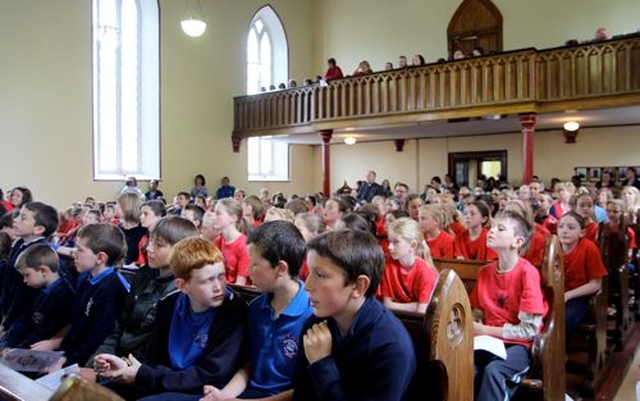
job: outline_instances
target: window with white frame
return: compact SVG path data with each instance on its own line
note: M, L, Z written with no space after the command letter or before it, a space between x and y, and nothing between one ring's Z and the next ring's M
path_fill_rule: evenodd
M280 83L288 83L288 45L283 25L272 7L264 5L254 16L251 22L247 40L247 94L258 94L263 88L267 89L272 85L276 86ZM258 138L249 138L247 142L248 156L248 181L289 181L289 145L284 141L275 139L271 137L260 137Z
M160 178L159 87L159 12L157 0L92 0L93 52L93 114L94 180L122 179L123 175L132 175L138 178Z

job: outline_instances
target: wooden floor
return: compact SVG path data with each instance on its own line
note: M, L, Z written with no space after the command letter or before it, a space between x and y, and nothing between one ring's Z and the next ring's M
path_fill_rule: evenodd
M631 369L637 347L640 342L640 323L636 323L633 334L622 351L614 353L610 365L609 369L605 377L604 383L597 391L594 399L589 398L579 397L579 378L574 375L567 374L567 391L574 399L574 401L606 401L617 400L616 394L628 373L632 375L635 370ZM635 398L619 399L622 401L634 401ZM629 390L625 388L625 393Z

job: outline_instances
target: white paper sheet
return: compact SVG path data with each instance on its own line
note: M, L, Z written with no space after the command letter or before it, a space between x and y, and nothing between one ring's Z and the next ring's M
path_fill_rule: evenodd
M489 352L503 359L507 358L506 349L504 343L501 339L494 337L486 335L482 335L474 337L474 350L484 350Z

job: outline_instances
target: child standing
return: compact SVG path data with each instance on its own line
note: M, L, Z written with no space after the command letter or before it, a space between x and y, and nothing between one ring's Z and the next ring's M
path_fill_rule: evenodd
M109 354L98 354L95 359L100 367L99 374L114 381L107 386L129 399L136 399L149 395L172 391L197 394L206 383L222 389L242 364L242 355L247 323L247 304L226 287L223 255L219 250L207 240L197 237L183 239L175 245L170 260L176 279L176 287L180 290L161 300L157 308L156 329L152 354L154 363L142 363L132 355L122 358Z
M416 255L416 249L424 240L417 222L410 218L400 218L391 225L388 232L390 258L387 258L381 283L381 293L384 305L390 309L403 310L424 313L438 277L437 271L424 260Z
M307 260L310 270L310 275L305 285L315 314L305 324L303 340L304 354L294 382L293 400L309 401L324 399L360 399L393 401L403 399L416 370L416 362L412 342L402 323L373 297L381 277L384 266L384 256L374 236L369 233L355 230L339 230L326 233L312 239L308 244Z
M488 231L485 227L490 217L490 211L488 206L483 201L474 201L465 208L464 213L465 223L467 230L460 234L456 235L454 246L454 256L459 259L485 261L494 260L498 257L495 252L487 246L487 235Z
M590 296L598 292L601 288L602 278L608 275L598 248L592 241L584 239L584 219L578 214L574 212L568 212L559 219L558 230L558 236L563 252L563 261L565 272L565 329L567 344L575 329L586 316L588 312Z
M419 214L419 220L420 228L423 232L432 257L437 258L453 259L454 255L454 247L455 237L443 230L446 224L445 215L440 206L429 204L421 207Z
M474 352L476 401L490 401L510 398L514 394L523 375L528 371L530 364L530 350L534 336L538 334L546 310L541 289L540 275L537 269L525 259L519 256L520 248L526 245L530 238L532 229L530 224L522 216L506 211L498 214L487 237L487 245L498 254L498 260L479 268L476 286L469 297L474 315L474 335L488 335L502 339L506 347L507 359L502 359L486 351L480 350Z
M74 292L66 281L61 279L58 273L58 256L52 248L45 244L34 244L21 253L16 263L19 271L24 279L25 284L32 288L42 289L32 310L14 323L4 337L4 346L11 348L28 348L34 343L52 337L71 322L71 315L74 299Z
M242 219L242 205L237 201L230 198L226 198L218 201L215 207L216 219L215 227L221 234L218 238L215 244L220 250L224 258L226 272L227 282L242 285L249 285L248 280L248 267L249 261L246 243L246 237L243 233L239 231L238 227Z

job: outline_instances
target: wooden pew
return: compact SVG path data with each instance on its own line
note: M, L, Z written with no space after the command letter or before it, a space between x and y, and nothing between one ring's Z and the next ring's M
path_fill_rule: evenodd
M534 340L532 351L532 361L530 373L523 381L516 396L522 399L536 399L552 401L563 399L566 387L564 366L565 354L564 307L564 270L562 259L561 247L556 236L549 236L545 248L545 255L541 275L543 293L549 305L549 312L545 317L543 330ZM460 275L468 292L475 286L478 268L489 262L456 260L434 259L435 267L440 271L445 268L454 270Z
M48 400L53 395L53 391L47 388L18 372L0 363L0 400L7 401L33 401Z
M468 401L473 399L473 354L472 319L468 296L463 283L453 271L446 269L440 273L427 310L425 314L399 311L393 311L406 327L413 341L418 363L418 370L410 389L408 400ZM248 302L261 293L254 287L227 284Z

